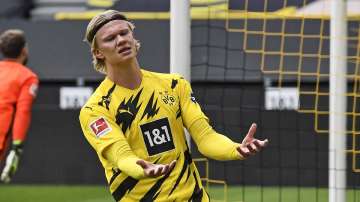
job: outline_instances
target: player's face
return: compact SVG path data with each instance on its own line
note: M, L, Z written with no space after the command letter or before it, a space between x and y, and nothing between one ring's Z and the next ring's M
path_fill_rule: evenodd
M128 61L133 58L136 57L137 53L135 40L133 36L133 33L130 28L127 22L123 20L113 20L106 24L98 30L95 38L97 46L97 48L94 52L95 56L99 59L105 60L105 63L114 64L120 64L124 62Z

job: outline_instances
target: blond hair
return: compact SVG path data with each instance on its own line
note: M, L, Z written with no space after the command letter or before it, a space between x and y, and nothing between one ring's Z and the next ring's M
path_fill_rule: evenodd
M99 29L106 24L111 21L116 20L122 20L127 21L129 27L132 32L135 28L134 24L129 21L126 17L126 16L115 10L108 10L99 14L92 18L87 27L84 41L85 41L91 46L92 58L93 58L92 62L95 70L101 73L106 74L106 67L105 62L101 59L97 58L93 53L97 48L96 39L96 34ZM140 43L136 40L135 41L136 50L138 51L140 47Z

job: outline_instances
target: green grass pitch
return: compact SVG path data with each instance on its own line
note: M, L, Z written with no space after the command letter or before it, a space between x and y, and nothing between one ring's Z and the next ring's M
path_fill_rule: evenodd
M0 185L0 201L3 202L82 202L114 202L106 186L77 186L33 185ZM256 187L230 186L227 191L227 201L230 202L328 202L328 193L326 188L314 189L315 188L293 187ZM224 201L224 189L220 186L210 186L209 191L212 201ZM347 193L347 202L353 202L360 200L360 191L348 190Z

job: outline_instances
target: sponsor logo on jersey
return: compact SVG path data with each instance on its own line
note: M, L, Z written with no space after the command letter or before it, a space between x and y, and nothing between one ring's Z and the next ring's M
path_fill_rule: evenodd
M140 126L145 144L148 152L149 156L151 156L171 150L175 148L174 146L172 133L171 130L168 119L167 118L163 118L158 120L141 125Z
M103 117L100 117L91 123L90 126L91 129L97 137L100 137L106 134L112 130L112 129Z

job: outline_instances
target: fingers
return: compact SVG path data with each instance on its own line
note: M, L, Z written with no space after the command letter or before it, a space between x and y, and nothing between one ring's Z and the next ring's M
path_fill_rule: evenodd
M248 133L247 134L248 137L253 138L257 128L257 124L255 123L253 123L249 129Z
M242 157L246 158L250 156L250 151L245 147L238 147L236 148L238 152L239 152Z
M145 170L145 175L149 177L153 177L154 175L155 169L145 169L144 172Z
M135 163L137 164L143 168L144 169L146 169L148 166L148 162L147 162L143 160L139 160Z
M243 144L235 149L239 152L242 157L246 158L252 155L254 155L259 152L260 152L262 148L266 147L268 143L268 139L262 140L254 139L254 140L248 143Z
M137 163L139 165L143 167L144 169L145 175L149 177L157 177L159 176L168 174L174 168L176 164L176 162L175 160L168 164L153 164L142 160L138 160ZM143 162L147 163L147 166L144 167L146 167L145 169L142 165Z
M257 127L257 124L255 123L253 123L249 129L249 130L242 142L242 144L244 144L250 142L254 139L254 135L256 131Z
M175 166L176 164L176 160L173 160L172 162L166 165L167 167L166 171L165 169L164 172L163 174L165 175L172 171L172 170Z
M260 147L255 145L254 143L251 143L247 145L247 147L250 152L250 153L254 154L259 151L259 149ZM254 142L256 142L255 140Z
M157 165L160 166L159 170L160 170L157 174L157 176L164 175L165 175L172 171L172 170L175 166L176 164L176 160L172 161L171 163L163 165Z
M169 172L174 168L176 164L176 160L173 160L169 165Z
M264 141L259 140L255 139L257 140L253 140L255 141L253 142L256 146L262 148L260 147L265 147L268 143L268 139L262 140Z
M154 168L153 176L156 177L162 175L163 175L164 172L163 171L167 169L166 166L167 165L155 165Z

